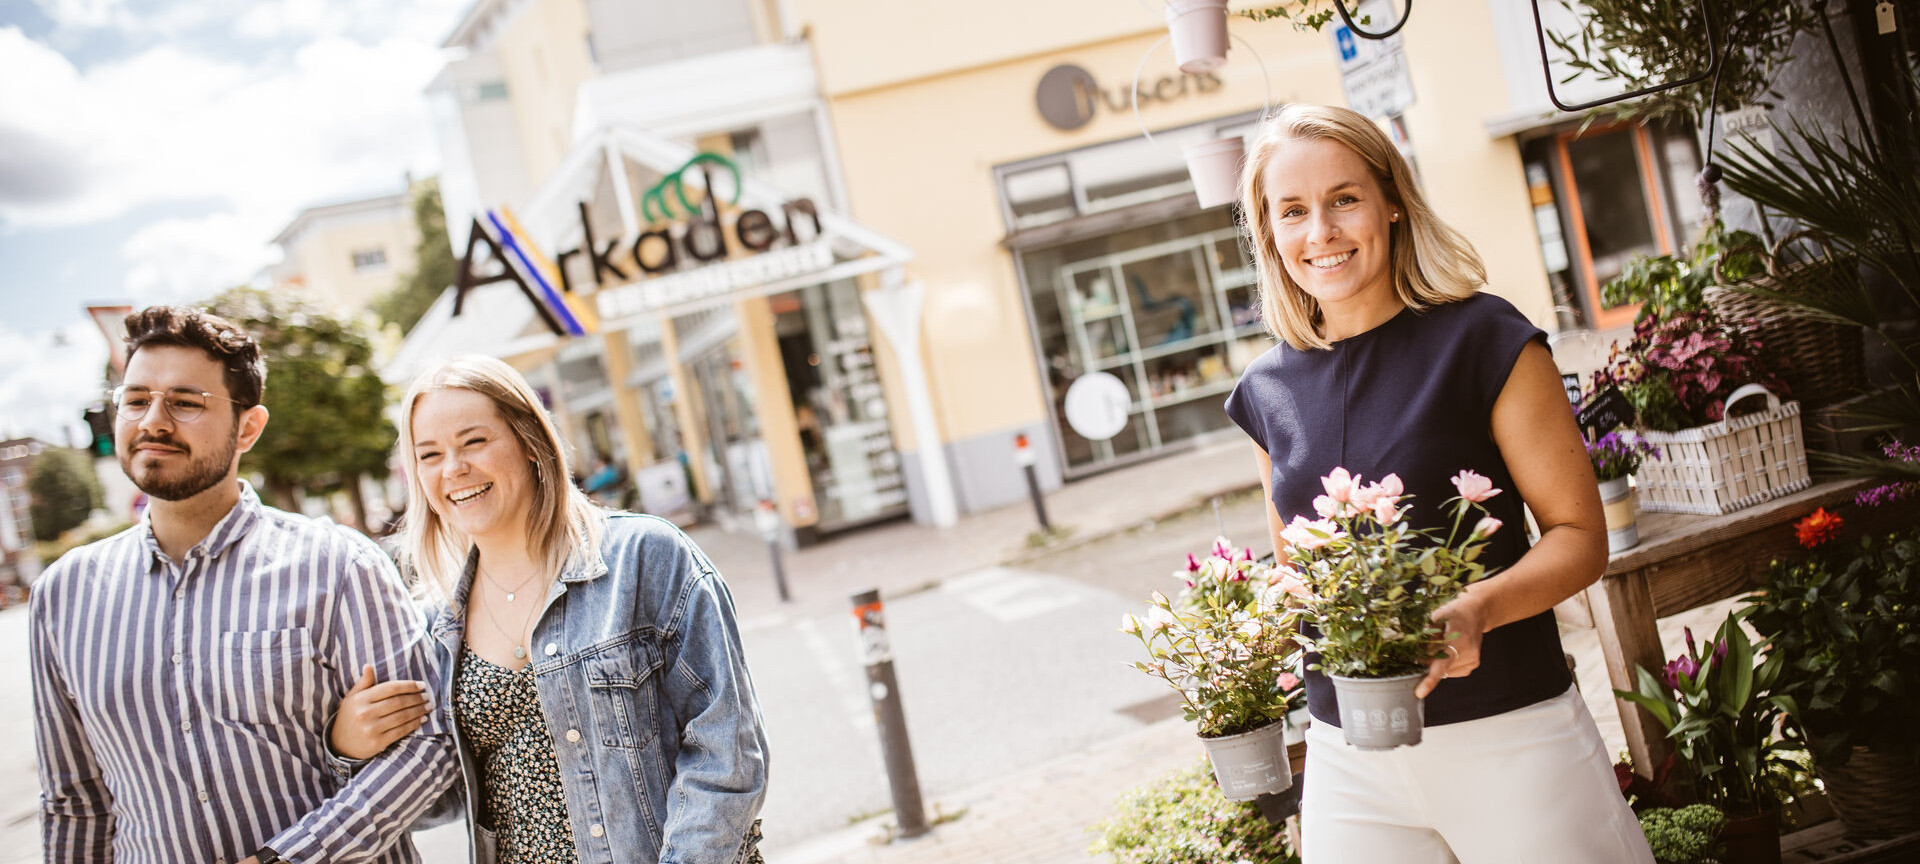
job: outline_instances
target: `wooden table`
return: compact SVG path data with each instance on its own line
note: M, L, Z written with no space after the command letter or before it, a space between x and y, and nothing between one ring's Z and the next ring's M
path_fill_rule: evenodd
M1638 522L1641 543L1611 557L1603 578L1585 590L1586 607L1597 633L1613 688L1633 690L1636 665L1657 672L1665 662L1656 619L1746 592L1764 579L1770 559L1801 555L1790 524L1819 507L1834 507L1873 485L1873 481L1845 479L1820 482L1800 492L1722 516L1641 513ZM1633 703L1615 697L1635 771L1647 777L1673 750L1657 720ZM1577 623L1581 615L1577 604L1562 604L1561 617Z

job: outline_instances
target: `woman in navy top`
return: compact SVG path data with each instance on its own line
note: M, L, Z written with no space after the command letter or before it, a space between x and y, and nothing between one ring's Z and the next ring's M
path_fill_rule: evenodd
M1413 527L1439 527L1452 474L1476 470L1505 492L1486 503L1510 529L1496 534L1483 560L1501 570L1435 613L1448 635L1418 693L1427 698L1425 742L1415 747L1364 753L1345 744L1331 682L1317 672L1308 673L1310 728L1303 839L1307 862L1652 862L1647 845L1615 782L1606 749L1566 669L1551 608L1599 578L1607 558L1604 522L1594 479L1543 333L1503 299L1484 293L1485 269L1471 245L1430 210L1399 151L1371 121L1347 109L1293 104L1268 121L1247 160L1241 203L1259 277L1265 322L1281 343L1249 365L1227 403L1227 412L1254 441L1275 550L1285 550L1279 530L1297 514L1312 519L1321 478L1337 466L1373 480L1397 473L1412 496ZM1542 532L1530 549L1521 531L1523 502Z

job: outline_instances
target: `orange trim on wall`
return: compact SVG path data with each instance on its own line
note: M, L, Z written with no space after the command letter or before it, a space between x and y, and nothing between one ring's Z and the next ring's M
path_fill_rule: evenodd
M1632 131L1644 189L1648 192L1649 209L1662 254L1674 255L1676 246L1667 216L1668 212L1663 193L1663 186L1658 175L1658 164L1652 151L1651 141L1645 127L1636 125Z
M1630 304L1603 309L1599 283L1595 276L1585 220L1579 196L1579 188L1572 171L1568 142L1587 136L1621 131L1625 123L1596 124L1583 131L1562 133L1554 138L1562 187L1568 194L1565 208L1573 228L1574 250L1581 264L1579 280L1581 290L1594 314L1590 323L1595 330L1602 330L1629 325L1638 313L1641 304ZM1650 189L1647 173L1650 163L1644 129L1637 125L1624 130L1632 136L1644 191ZM1665 220L1658 212L1648 212L1654 223L1655 235L1663 251L1669 251L1671 247ZM1649 211L1657 211L1658 189L1652 187Z

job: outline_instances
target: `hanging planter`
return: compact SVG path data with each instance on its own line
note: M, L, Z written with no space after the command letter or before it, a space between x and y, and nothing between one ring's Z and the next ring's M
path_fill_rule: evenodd
M1228 47L1227 0L1167 0L1165 15L1177 65L1182 74L1200 74L1214 71L1225 64Z
M1233 203L1237 198L1241 170L1243 166L1245 143L1242 135L1186 144L1182 149L1199 205L1209 209ZM1181 20L1218 17L1220 47L1211 63L1202 69L1188 66L1194 60L1180 55L1181 30L1173 29L1143 55L1136 68L1131 90L1132 110L1145 138L1151 143L1159 143L1141 120L1139 110L1139 81L1147 60L1165 41L1173 40L1182 72L1210 71L1223 63L1226 40L1224 0L1169 0L1167 11L1170 24ZM1263 83L1268 85L1264 106L1271 106L1272 95L1264 62L1242 38L1241 43L1260 65ZM1217 5L1219 14L1215 17L1210 10ZM1176 8L1183 10L1176 16Z
M1212 208L1232 203L1237 198L1240 173L1244 157L1244 140L1241 135L1186 145L1183 151L1198 202L1202 208Z

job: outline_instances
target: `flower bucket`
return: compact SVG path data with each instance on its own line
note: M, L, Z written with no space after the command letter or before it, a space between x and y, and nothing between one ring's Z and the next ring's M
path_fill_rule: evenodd
M1244 155L1244 140L1241 135L1186 145L1183 150L1198 202L1202 208L1212 208L1230 204L1237 199L1240 172Z
M1916 776L1901 756L1865 747L1854 747L1846 765L1836 766L1815 764L1815 772L1826 788L1828 800L1850 835L1865 838L1896 837L1920 831L1920 776Z
M1228 44L1226 0L1167 0L1165 15L1177 65L1181 73L1200 74L1213 71L1224 65Z
M1810 483L1798 402L1784 402L1761 385L1749 384L1736 389L1725 401L1726 410L1747 396L1765 396L1767 410L1670 433L1651 431L1640 433L1640 439L1661 449L1663 458L1642 463L1638 475L1643 510L1701 515L1721 515L1806 489Z
M1424 719L1424 702L1413 694L1426 673L1412 673L1407 675L1376 679L1329 676L1335 685L1341 720L1341 727L1346 741L1357 749L1365 751L1381 751L1420 744Z
M1779 807L1772 807L1760 813L1737 817L1730 816L1719 835L1725 852L1719 859L1730 864L1782 864L1779 828Z
M1206 748L1222 793L1230 801L1250 801L1263 794L1272 794L1284 791L1292 785L1291 771L1284 737L1286 725L1283 720L1237 735L1200 739Z
M1617 553L1636 546L1639 541L1635 511L1636 497L1627 476L1599 483L1599 489L1603 504L1607 532L1609 553Z

